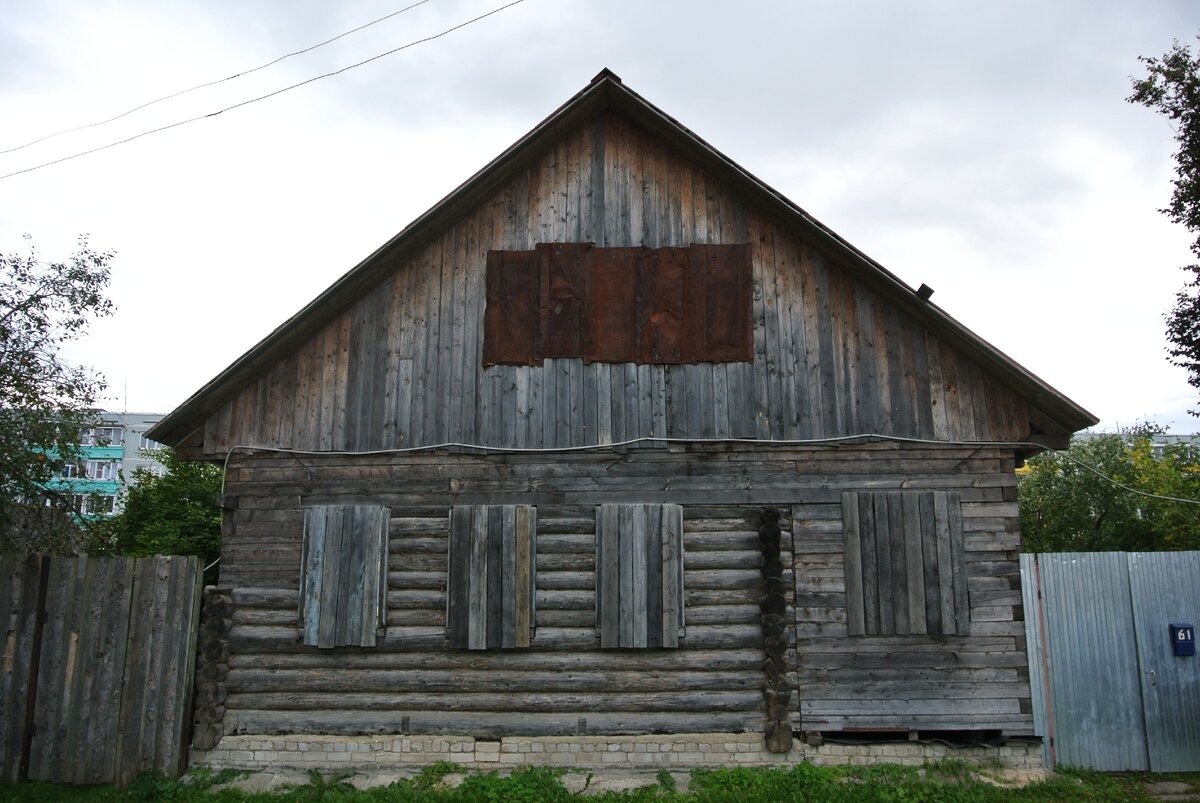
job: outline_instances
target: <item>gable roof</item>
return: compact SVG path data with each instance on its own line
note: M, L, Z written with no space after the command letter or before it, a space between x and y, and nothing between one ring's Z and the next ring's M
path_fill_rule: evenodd
M667 114L624 85L619 77L605 68L587 86L484 167L326 289L179 406L146 434L155 440L177 446L248 383L315 334L386 277L404 258L417 253L458 217L492 194L568 131L607 111L620 113L729 184L803 234L845 268L952 343L1028 400L1033 429L1052 436L1054 441L1099 422L1097 418L958 322L908 285L771 187L758 179Z

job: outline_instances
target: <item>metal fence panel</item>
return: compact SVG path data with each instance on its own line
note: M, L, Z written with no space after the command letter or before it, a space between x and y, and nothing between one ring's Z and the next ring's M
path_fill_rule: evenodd
M1138 644L1150 766L1153 772L1200 771L1200 656L1180 657L1174 655L1170 644L1168 624L1176 622L1200 623L1200 552L1161 552L1157 553L1129 553L1128 558L1133 614Z
M1050 720L1055 738L1053 748L1057 763L1093 767L1103 771L1148 770L1135 634L1133 630L1128 567L1124 553L1062 553L1038 555L1049 661Z

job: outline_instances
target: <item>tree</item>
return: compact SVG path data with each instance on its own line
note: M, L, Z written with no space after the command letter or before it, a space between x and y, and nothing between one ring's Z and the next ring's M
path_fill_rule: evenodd
M1018 474L1018 497L1025 552L1070 551L1148 551L1200 549L1200 505L1174 500L1181 499L1200 500L1200 449L1189 443L1156 445L1153 439L1160 431L1145 425L1125 432L1075 440L1065 453L1047 452L1032 458Z
M1171 120L1177 147L1174 157L1176 174L1170 203L1162 210L1173 222L1183 224L1194 237L1191 248L1194 255L1200 260L1200 53L1194 56L1187 47L1176 41L1170 50L1160 58L1140 57L1147 70L1146 77L1133 80L1133 93L1127 98L1129 102L1146 106ZM1189 384L1200 390L1200 263L1182 266L1190 276L1176 296L1174 306L1166 316L1169 355L1172 363L1188 370ZM1191 410L1192 415L1200 415L1200 410Z
M137 469L125 494L123 511L112 517L94 521L89 526L95 540L93 551L139 556L156 555L199 555L208 563L219 555L221 543L221 514L215 503L221 489L222 471L220 467L206 463L180 460L169 448L155 450L154 456L165 468L165 473L159 474L144 468Z
M62 262L43 262L31 244L27 255L0 254L0 539L11 535L17 518L29 519L24 507L48 502L63 504L56 494L43 486L68 461L77 457L81 430L92 422L93 412L105 383L89 369L68 364L60 356L61 345L82 336L91 320L112 314L114 307L104 294L109 281L112 252L94 252L83 235L73 256Z

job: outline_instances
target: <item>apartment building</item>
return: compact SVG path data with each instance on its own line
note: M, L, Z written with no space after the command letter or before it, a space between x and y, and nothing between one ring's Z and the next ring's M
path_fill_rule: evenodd
M163 414L101 412L94 426L81 432L81 455L76 462L66 464L50 486L61 492L70 494L74 510L82 516L97 516L112 515L119 510L122 489L136 482L135 471L142 467L158 474L165 469L147 452L162 445L145 437L146 430L163 418Z

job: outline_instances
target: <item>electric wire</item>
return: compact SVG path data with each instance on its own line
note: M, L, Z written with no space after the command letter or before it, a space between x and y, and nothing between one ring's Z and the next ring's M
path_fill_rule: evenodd
M595 444L560 447L502 447L454 442L388 449L360 451L338 450L308 450L238 444L230 446L223 461L220 493L224 495L229 463L235 451L242 450L294 455L344 456L365 456L410 453L454 448L475 450L487 453L529 454L598 451L626 447L641 443L712 444L732 444L789 446L837 444L852 441L887 441L931 445L985 448L1037 448L1052 451L1093 472L1103 479L1132 493L1164 500L1190 504L1200 504L1200 500L1157 495L1130 488L1090 466L1067 455L1065 450L1054 449L1032 442L974 441L951 441L865 433L861 434L817 439L770 440L754 438L695 438L641 437L610 444ZM220 554L208 568L220 562Z
M235 451L241 450L296 455L343 456L366 456L410 453L448 449L474 450L485 453L530 454L600 451L627 447L643 443L687 444L738 444L768 446L797 446L832 445L854 441L870 442L881 441L926 445L989 448L1036 448L1051 451L1088 470L1115 486L1134 494L1173 502L1200 505L1200 500L1155 494L1132 488L1069 455L1065 450L1053 449L1034 442L984 441L952 441L866 433L828 438L777 440L751 438L697 438L641 437L608 444L593 444L558 447L504 447L456 442L446 442L428 445L364 451L333 450L321 451L236 444L229 447L224 460L221 490L223 494L229 461Z
M265 69L292 57L307 53L420 6L433 0L420 0L408 6L313 45L285 54L261 65L241 71L229 76L199 84L140 104L124 112L109 118L57 131L17 146L11 147L0 151L0 155L15 152L59 136L100 126L116 121L154 105L172 99L206 88L230 81Z
M319 80L335 76L412 47L435 40L524 2L526 0L513 0L506 4L435 34L421 38L350 65L318 75L260 96L242 101L209 113L199 115L135 134L129 137L2 175L0 180L6 179L96 153L152 135L205 119L215 117L226 112L268 99Z

